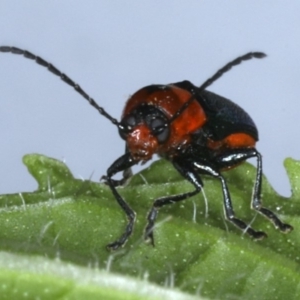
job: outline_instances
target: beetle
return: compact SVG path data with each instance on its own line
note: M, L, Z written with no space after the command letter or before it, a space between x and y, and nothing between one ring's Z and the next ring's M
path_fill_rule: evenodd
M0 46L0 52L18 54L34 61L62 79L66 83L72 87L82 96L102 115L118 128L119 134L126 144L125 153L112 163L104 177L106 183L110 188L119 205L128 218L128 222L122 235L115 241L107 245L108 250L116 250L124 245L132 234L135 221L136 214L118 192L116 187L124 183L130 175L132 166L150 160L154 153L170 161L178 172L194 186L194 191L163 197L155 200L148 214L144 237L154 245L153 229L160 207L184 200L199 193L204 188L200 175L206 174L216 178L221 182L223 196L225 217L230 222L253 238L260 240L267 236L265 232L255 230L249 225L235 216L229 191L227 184L221 172L235 167L249 158L257 158L257 170L251 203L251 207L270 221L275 227L285 234L294 229L291 225L284 223L270 210L262 206L261 196L262 174L262 157L255 147L258 137L258 130L250 116L240 107L228 99L206 90L210 85L233 67L247 60L255 58L260 59L266 56L263 52L250 52L233 60L220 69L199 87L186 80L169 84L155 84L144 87L139 90L130 97L125 105L120 122L109 114L75 82L51 64L40 57L26 50L8 46ZM112 177L123 170L123 179L115 181Z

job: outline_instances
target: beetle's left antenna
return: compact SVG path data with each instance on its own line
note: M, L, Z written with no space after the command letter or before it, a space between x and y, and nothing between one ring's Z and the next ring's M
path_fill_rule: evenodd
M228 63L223 67L217 71L214 75L205 81L196 91L200 91L204 90L223 75L225 73L232 69L232 67L233 67L240 64L244 61L251 60L249 59L256 58L260 59L266 57L266 54L262 52L250 52L246 54L239 57ZM172 117L169 122L171 122L179 116L195 99L196 98L192 95Z
M200 90L204 90L205 89L215 81L220 78L223 74L229 71L233 67L240 64L244 61L251 60L249 59L256 58L260 59L266 57L266 54L262 52L250 52L237 58L230 62L220 69L210 78L205 81L199 88Z
M37 63L42 66L46 68L51 72L61 78L64 82L68 84L72 87L92 105L98 112L109 120L114 124L119 127L120 126L119 122L105 111L104 108L98 105L93 98L92 98L76 83L66 75L59 70L50 63L46 61L40 57L26 50L23 50L15 47L5 46L0 46L0 52L7 53L9 52L15 54L22 55L26 58L34 60Z

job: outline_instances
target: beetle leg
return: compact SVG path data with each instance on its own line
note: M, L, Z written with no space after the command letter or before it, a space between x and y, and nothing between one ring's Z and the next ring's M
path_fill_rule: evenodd
M115 161L107 170L106 183L110 188L115 198L122 209L125 213L128 219L128 222L125 231L120 238L113 242L107 245L108 250L116 250L124 245L132 233L135 220L136 214L126 202L120 195L115 188L114 181L111 177L117 173L124 170L128 169L136 163L132 158L130 153L126 153Z
M261 239L267 236L266 235L265 233L260 231L257 231L252 228L243 221L235 217L235 215L232 204L231 198L229 192L228 187L224 178L220 173L220 172L211 167L206 164L202 164L201 162L194 162L194 167L201 171L219 179L221 181L224 200L224 210L226 219L232 223L234 225L248 234L255 239Z
M120 186L124 186L128 183L130 178L133 176L132 169L130 168L126 169L125 169L122 174L122 178L118 180L112 179L111 180L112 184L116 187ZM105 184L107 184L107 177L108 176L104 175L99 179Z
M128 183L130 178L132 177L133 173L132 174L132 169L129 167L124 170L122 176L122 177L124 177L119 180L111 179L111 181L114 185L116 187L120 186L124 186ZM107 175L106 177L105 175L101 177L100 180L103 180L106 185L107 183ZM125 147L125 154L129 152L128 149L127 144Z
M270 210L262 206L261 196L262 174L262 157L260 153L254 148L246 148L244 149L237 149L235 153L231 153L225 156L218 157L218 165L222 167L226 167L228 163L232 164L241 162L249 158L253 157L257 157L257 172L254 186L252 199L251 204L251 208L255 210L259 213L265 217L271 222L272 222L274 226L282 232L286 233L290 232L293 228L291 225L284 223Z
M260 153L256 151L257 163L257 172L256 177L251 204L252 208L257 211L271 221L275 227L276 228L280 230L281 232L286 233L287 233L294 229L291 225L283 223L272 211L262 206L261 197L262 172L262 157Z
M193 196L200 192L203 186L203 184L198 174L194 171L192 167L188 162L184 161L178 162L175 158L172 162L174 166L179 172L182 176L194 185L196 189L193 191L171 196L162 197L155 200L150 211L147 216L148 222L145 229L145 239L148 240L148 238L154 247L154 239L153 234L154 224L157 217L159 208L163 207L163 206L181 201Z

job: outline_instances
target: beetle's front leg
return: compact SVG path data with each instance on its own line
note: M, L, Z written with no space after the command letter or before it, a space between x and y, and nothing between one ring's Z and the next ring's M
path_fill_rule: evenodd
M137 161L133 160L130 153L126 153L115 161L107 170L106 183L110 188L115 198L122 209L126 214L128 221L125 231L120 238L113 242L107 245L108 250L116 250L121 247L125 244L132 233L135 220L136 214L126 202L120 195L117 191L112 176L121 171L128 169L137 163Z
M123 170L122 178L118 180L114 179L111 179L115 187L122 186L126 185L129 181L129 180L132 176L133 175L132 170L130 167ZM100 180L103 180L106 185L107 183L107 175L106 177L105 175L101 177ZM129 153L129 151L127 145L125 147L125 154Z

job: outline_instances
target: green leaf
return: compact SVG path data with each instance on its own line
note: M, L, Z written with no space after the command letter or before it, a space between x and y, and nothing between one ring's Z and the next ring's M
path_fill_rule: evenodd
M198 195L180 203L163 207L160 211L155 230L155 248L143 241L143 230L146 223L146 215L153 202L157 197L180 193L191 190L192 186L177 173L167 161L161 160L154 163L147 169L133 177L127 186L118 188L120 193L137 213L137 220L134 233L123 249L113 253L108 252L104 246L120 237L128 221L105 184L75 179L64 163L39 155L26 155L23 161L40 186L36 192L0 196L0 252L0 295L4 286L9 299L23 299L15 293L32 293L35 286L41 286L41 290L34 296L40 299L93 299L92 296L104 299L176 299L174 295L168 297L154 294L150 290L144 294L140 293L150 282L163 287L168 286L192 295L203 296L211 299L299 299L300 295L299 251L300 245L300 236L298 230L300 223L300 186L299 181L300 163L289 158L284 162L291 184L292 194L289 199L278 195L264 178L262 194L264 205L274 211L282 219L296 229L287 235L280 233L264 218L249 209L256 169L247 163L225 173L233 201L236 215L250 224L256 229L265 231L269 237L263 241L255 242L224 220L221 186L218 181L204 176L205 193L207 200L207 208L202 194ZM64 277L56 270L65 265L74 267L80 278L93 278L99 270L105 270L102 277L119 276L136 278L130 280L140 287L140 291L129 292L121 287L114 295L115 286L110 285L103 288L89 281L85 286L83 294L80 280L69 276ZM54 291L48 298L41 292L48 288ZM14 269L13 262L23 261L27 261ZM52 272L47 272L46 266L52 263ZM112 277L111 282L117 280Z
M86 299L90 300L97 299L131 299L135 300L144 299L168 299L195 300L194 297L170 289L162 288L149 283L149 282L136 279L134 280L126 276L115 275L106 271L100 270L93 268L85 268L77 266L57 260L51 260L41 257L35 257L25 256L0 252L0 269L1 267L0 279L1 285L0 289L1 300L26 299L70 299L74 300Z

